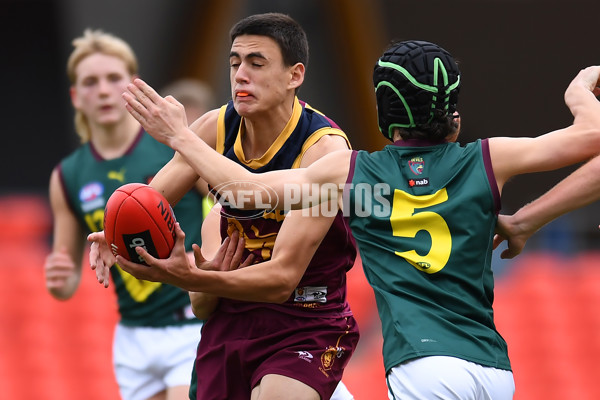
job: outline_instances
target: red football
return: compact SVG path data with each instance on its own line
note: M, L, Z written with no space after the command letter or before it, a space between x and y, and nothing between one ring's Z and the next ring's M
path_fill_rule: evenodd
M110 196L105 207L104 222L104 231L106 240L115 255L120 255L131 261L139 263L145 263L135 251L135 247L143 247L153 256L157 258L168 258L174 245L175 239L175 216L171 207L163 195L148 185L139 183L130 183L120 187Z

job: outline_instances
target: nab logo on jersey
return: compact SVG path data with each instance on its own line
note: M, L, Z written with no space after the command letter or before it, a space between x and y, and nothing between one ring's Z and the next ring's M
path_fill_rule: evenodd
M408 181L408 185L411 187L418 187L429 186L429 179L427 178L421 178L419 179L409 179Z

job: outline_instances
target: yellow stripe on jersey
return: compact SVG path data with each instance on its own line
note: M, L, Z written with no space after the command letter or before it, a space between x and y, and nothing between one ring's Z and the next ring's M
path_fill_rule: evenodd
M302 107L297 97L296 99L295 97L292 116L280 134L270 147L260 158L247 160L244 154L242 146L242 139L243 133L241 130L244 125L243 118L240 127L234 146L234 151L239 161L254 169L257 169L265 165L276 155L294 131L302 114Z
M225 138L225 113L227 108L227 104L221 107L219 113L217 127L217 134L215 150L220 154L224 154Z
M203 220L204 220L211 210L214 205L214 200L213 202L212 196L208 195L203 197L202 202L203 216Z
M334 135L343 137L345 140L349 149L352 148L348 139L345 133L339 129L335 128L327 127L328 128L323 128L316 131L307 138L303 145L300 153L295 160L291 168L299 168L303 157L306 151L319 140L324 136L329 135Z

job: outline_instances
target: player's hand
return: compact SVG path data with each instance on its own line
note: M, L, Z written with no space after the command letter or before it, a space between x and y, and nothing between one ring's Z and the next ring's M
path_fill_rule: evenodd
M168 259L158 259L152 256L143 247L136 247L137 254L141 256L147 265L134 263L117 254L116 259L121 268L135 277L143 280L168 283L188 291L195 291L193 285L196 278L193 272L199 269L190 259L185 250L185 234L177 222L175 226L176 239L174 247ZM200 264L204 269L221 270L231 270L238 266L248 266L253 258L248 258L240 265L244 247L239 241L239 235L233 239L227 238L224 242L215 256L214 260L209 262L205 260L199 252L198 246L196 246L195 253L196 262Z
M115 264L116 260L107 242L103 231L100 231L89 234L87 240L91 242L91 245L89 255L90 268L95 271L98 282L106 287L109 286L110 267Z
M161 143L171 146L171 139L175 137L179 132L187 130L188 126L184 106L171 96L162 97L150 86L142 80L138 78L127 86L127 91L123 93L122 97L126 102L126 108L130 113L144 128L148 133Z
M117 262L122 269L139 279L156 282L162 282L178 286L186 290L186 282L191 276L190 270L196 269L185 250L185 234L177 222L175 228L176 238L174 246L168 258L164 259L159 259L152 256L143 247L135 247L137 253L146 264L141 264L130 261L119 255L116 256Z
M600 96L600 66L589 66L589 67L582 69L571 82L567 88L564 95L565 101L568 107L573 110L579 102L578 91L582 88L587 91L591 91L594 96Z
M579 73L575 79L578 81L589 90L593 92L596 96L600 95L600 66L592 66L585 68Z
M242 262L242 258L244 253L245 241L240 235L238 231L234 230L230 237L227 237L211 261L206 260L203 256L200 248L197 244L193 244L192 246L194 253L196 267L201 269L208 270L228 271L246 267L252 264L255 255L251 254Z
M46 258L44 266L45 279L47 288L51 293L63 294L68 288L68 284L69 278L73 277L77 272L76 266L66 248L61 248L59 251L55 251L49 254Z
M502 251L501 256L502 259L512 259L521 253L525 245L527 240L532 234L527 232L515 222L514 216L506 215L499 215L495 231L496 233L493 240L493 249L496 249L505 239L508 244L508 248Z

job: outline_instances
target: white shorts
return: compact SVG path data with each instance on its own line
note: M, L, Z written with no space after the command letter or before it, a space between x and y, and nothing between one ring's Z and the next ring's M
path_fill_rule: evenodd
M353 400L354 398L342 381L340 381L330 399L331 400Z
M200 337L202 322L178 326L158 327L129 327L118 324L115 329L115 334L113 346L113 360L115 373L121 396L123 400L144 400L170 387L186 385L190 385L192 370Z
M513 400L515 389L513 375L511 371L484 366L454 357L442 356L429 356L408 361L392 368L387 377L389 399L413 399L417 400L428 399L477 400Z

